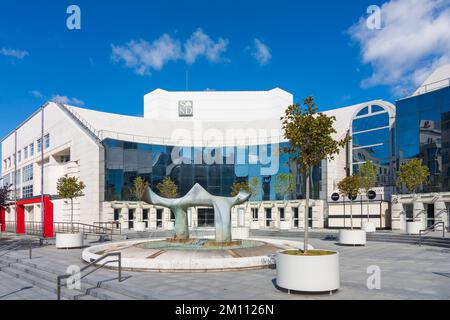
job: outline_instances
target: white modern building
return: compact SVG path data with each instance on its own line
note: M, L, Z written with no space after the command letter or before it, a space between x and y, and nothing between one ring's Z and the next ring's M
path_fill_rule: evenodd
M107 113L50 102L39 109L2 140L2 175L4 183L14 185L14 195L23 213L13 206L6 210L4 221L8 225L25 221L24 228L43 219L41 193L53 207L53 222L66 222L70 220L70 205L65 199L58 199L56 189L57 180L63 175L76 176L86 184L85 195L75 201L75 221L91 225L101 222L119 222L123 229L136 229L137 225L150 229L171 229L172 217L169 210L139 202L133 194L133 180L140 175L155 189L165 177L170 177L178 184L180 194L184 194L196 183L201 183L211 194L229 196L234 183L247 181L255 191L250 203L233 208L232 226L246 226L255 229L269 228L290 229L303 227L304 186L288 156L279 151L286 142L282 133L280 119L286 108L294 102L292 94L278 88L269 91L241 92L206 91L202 92L170 92L159 88L144 96L144 117L136 117ZM331 162L325 161L312 172L311 190L310 227L315 228L349 226L349 215L341 197L335 198L337 182L358 169L358 165L371 159L379 168L379 186L376 190L376 196L369 205L370 214L380 228L390 228L388 211L392 182L393 159L392 140L396 107L380 99L356 105L328 111L327 114L336 116L336 138L353 135L353 141ZM192 228L210 227L214 225L213 209L200 207L189 209L189 223ZM298 186L287 195L280 190L279 173L292 173L296 178ZM367 199L363 197L353 204L355 221L366 219Z

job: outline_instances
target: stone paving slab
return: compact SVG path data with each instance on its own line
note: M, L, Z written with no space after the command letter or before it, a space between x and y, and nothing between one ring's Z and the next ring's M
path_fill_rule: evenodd
M108 283L119 291L124 290L134 293L137 297L150 296L159 299L218 300L224 299L301 300L305 299L318 300L350 299L355 300L368 299L372 300L387 299L450 299L450 250L433 247L409 245L395 243L369 242L366 247L346 247L337 245L334 241L326 241L318 239L311 239L311 244L316 248L340 251L341 289L333 295L288 294L277 289L275 285L276 270L270 269L247 271L215 273L174 273L128 272L123 273L129 278L120 284L114 280ZM83 266L81 259L81 250L57 250L52 245L33 250L33 263L64 273L67 266L74 264ZM370 266L379 266L381 273L381 290L369 290L366 285L369 275L366 270ZM117 271L102 269L89 276L90 280L99 281L116 277ZM40 292L29 289L10 296L14 299L31 298L40 299L44 297ZM20 289L22 285L17 279L10 279L5 287L5 293ZM26 257L28 251L22 250L10 255ZM0 271L0 280L6 277ZM303 239L289 239L299 241Z

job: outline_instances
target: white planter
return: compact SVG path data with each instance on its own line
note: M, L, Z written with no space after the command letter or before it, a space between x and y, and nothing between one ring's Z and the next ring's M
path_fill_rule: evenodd
M82 248L84 245L84 237L83 233L57 233L56 236L56 248L60 249L77 248Z
M165 227L166 230L174 230L174 222L172 221L168 221L170 222L166 222Z
M420 221L415 221L413 222L407 222L406 227L406 233L412 235L418 235L423 228L422 222Z
M366 232L363 230L340 230L339 233L339 244L346 245L365 245L366 243Z
M317 256L299 256L284 254L280 251L277 255L277 283L278 287L290 290L305 292L328 292L340 289L339 252L334 253L336 254Z
M251 224L251 229L255 230L260 229L260 226L259 221L252 221Z
M134 225L134 230L138 232L142 232L145 231L146 227L145 222L135 222Z
M280 221L280 230L290 230L291 228L291 222L289 221Z
M233 240L238 239L245 239L249 238L249 235L250 229L246 227L235 227L237 228L232 228L232 238Z
M362 230L363 230L368 233L372 233L376 232L376 230L375 223L371 221L363 221L362 224Z

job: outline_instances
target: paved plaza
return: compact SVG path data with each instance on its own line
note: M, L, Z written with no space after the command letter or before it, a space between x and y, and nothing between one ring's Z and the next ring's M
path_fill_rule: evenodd
M368 242L367 247L345 247L337 245L334 240L311 239L311 244L316 248L336 250L340 252L341 280L341 289L333 295L288 294L275 287L276 270L270 269L248 271L213 273L179 273L123 272L126 280L121 283L117 281L117 271L102 269L88 276L84 281L108 285L108 289L118 293L117 298L198 300L225 299L264 299L285 300L314 299L450 299L450 249L394 243ZM73 265L83 266L81 259L81 250L57 250L52 244L33 249L32 264L41 269L55 274L64 274L68 266ZM55 294L3 272L3 267L0 276L1 286L0 299L55 299ZM377 266L381 272L381 288L370 290L367 286L367 280L371 275L366 272L369 266ZM8 258L16 257L26 259L29 252L25 249L9 253ZM4 263L6 257L0 257L0 262ZM288 240L303 240L292 238Z

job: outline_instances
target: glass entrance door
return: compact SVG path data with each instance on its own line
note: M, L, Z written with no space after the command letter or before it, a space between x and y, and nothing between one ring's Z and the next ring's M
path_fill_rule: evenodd
M197 210L198 214L198 227L214 227L215 225L214 213L214 209L212 208L200 208Z
M432 226L435 222L434 211L434 204L427 204L427 227L428 227Z

